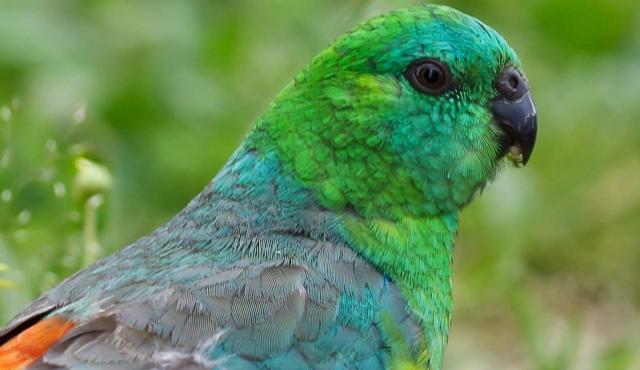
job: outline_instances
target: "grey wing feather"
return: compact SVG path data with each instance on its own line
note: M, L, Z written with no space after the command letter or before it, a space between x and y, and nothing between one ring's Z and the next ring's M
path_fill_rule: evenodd
M297 338L310 338L318 336L318 330L313 331L309 328L325 328L334 323L337 310L337 291L325 287L322 305L311 300L305 285L310 281L308 268L284 260L280 260L230 271L223 271L195 282L190 288L174 285L168 287L157 295L156 299L119 303L117 299L109 300L109 307L103 307L101 314L81 323L64 336L33 368L42 369L104 369L113 368L210 369L229 360L235 364L232 368L249 368L267 360L274 354L282 354L286 357L302 359L302 355L291 348Z

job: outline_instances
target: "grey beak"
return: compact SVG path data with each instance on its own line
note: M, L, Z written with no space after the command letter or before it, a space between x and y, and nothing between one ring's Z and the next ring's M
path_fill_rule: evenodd
M523 164L527 163L531 155L535 144L537 131L537 114L529 89L528 83L520 73L512 67L507 67L501 74L496 83L496 87L501 95L492 102L492 109L494 117L499 126L504 132L505 136L503 142L502 155L506 152L511 145L516 145L520 146L523 156Z

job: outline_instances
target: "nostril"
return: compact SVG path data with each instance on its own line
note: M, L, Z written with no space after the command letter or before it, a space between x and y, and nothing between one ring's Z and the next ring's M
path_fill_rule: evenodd
M514 90L518 90L519 84L519 80L515 75L514 77L513 75L509 77L508 82L510 87Z
M520 73L513 67L509 66L501 72L496 81L496 88L500 94L500 95L509 100L518 100L529 90L526 82Z

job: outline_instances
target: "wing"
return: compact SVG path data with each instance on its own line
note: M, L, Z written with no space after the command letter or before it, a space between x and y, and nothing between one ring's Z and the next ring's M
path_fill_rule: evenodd
M189 286L176 282L152 293L132 298L130 286L113 294L114 298L104 301L94 315L85 319L61 307L57 308L45 298L36 302L27 314L16 319L5 331L6 338L13 337L0 348L0 353L29 353L14 362L14 368L7 365L1 369L17 369L26 364L35 369L120 369L209 369L221 367L246 369L275 368L306 369L322 364L333 369L339 362L352 363L342 357L343 352L351 351L358 361L369 361L381 366L383 360L378 353L382 344L379 333L372 327L361 328L338 323L341 291L336 283L308 266L284 258L266 263L239 265L212 274L209 266L193 267L182 272L181 281L193 281ZM354 255L350 260L333 262L334 276L342 276L342 286L349 282L361 288L377 285L379 294L383 284L381 276L365 264L356 264ZM39 351L30 351L25 344L43 329L52 334L49 340L41 342ZM31 320L36 321L44 315L49 316L16 335L16 329ZM21 345L11 344L17 340Z

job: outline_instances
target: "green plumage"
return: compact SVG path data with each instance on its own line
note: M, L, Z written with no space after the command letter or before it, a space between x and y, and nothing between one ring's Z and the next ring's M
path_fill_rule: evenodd
M516 55L496 32L474 19L447 7L423 6L392 12L357 26L316 57L274 100L232 158L205 190L171 221L148 236L79 273L40 298L4 330L5 339L15 334L21 323L36 314L61 315L77 323L75 331L44 362L51 368L82 368L86 363L100 369L117 362L123 368L258 368L441 369L452 314L451 259L459 212L495 174L502 160L505 132L496 122L491 107L497 96L496 80L507 67L521 68ZM415 88L405 72L414 61L426 58L446 65L450 74L450 89L433 95Z

